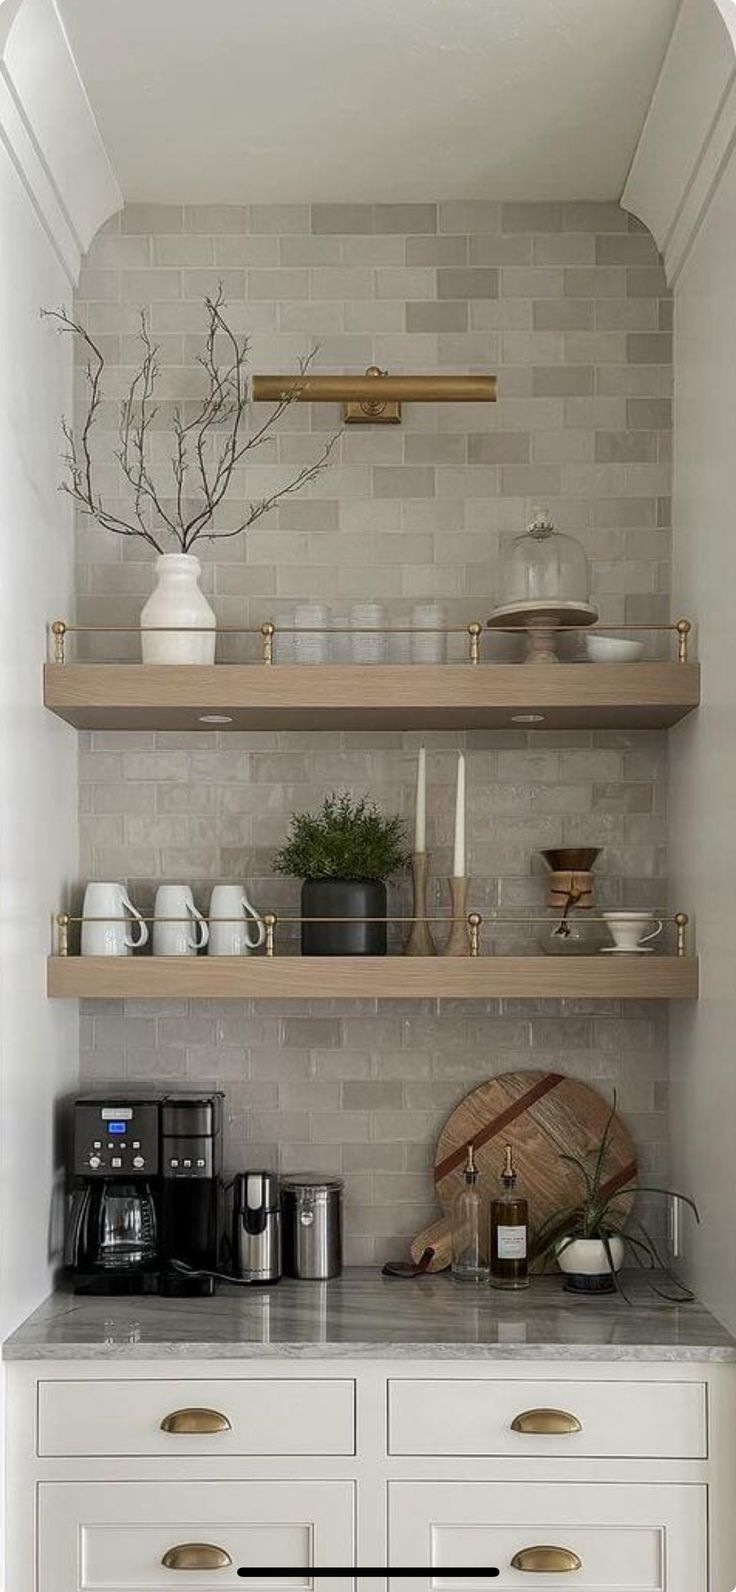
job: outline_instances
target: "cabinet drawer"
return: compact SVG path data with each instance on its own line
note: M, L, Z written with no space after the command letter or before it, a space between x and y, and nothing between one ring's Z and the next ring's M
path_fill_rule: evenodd
M528 1583L532 1592L569 1586L577 1592L707 1592L706 1519L706 1489L700 1486L503 1483L398 1483L389 1485L389 1562L393 1568L427 1566L427 1573L395 1581L391 1592L415 1592L458 1586L457 1574L469 1581L477 1592L519 1592ZM555 1548L546 1561L533 1551Z
M351 1380L251 1379L44 1381L39 1383L38 1452L41 1457L121 1456L326 1455L351 1455L355 1446L355 1383Z
M393 1380L389 1383L389 1451L395 1455L641 1458L704 1458L707 1454L706 1391L704 1383L606 1382L463 1380Z
M353 1562L353 1484L349 1482L219 1482L163 1483L44 1483L39 1486L38 1529L38 1592L153 1592L160 1587L175 1588L180 1579L187 1592L244 1586L238 1571L247 1570L251 1589L259 1586L323 1592L349 1592L352 1581L347 1569ZM315 1564L346 1566L346 1577L321 1582ZM207 1548L201 1568L187 1564L193 1544ZM279 1576L258 1578L258 1570L282 1569Z

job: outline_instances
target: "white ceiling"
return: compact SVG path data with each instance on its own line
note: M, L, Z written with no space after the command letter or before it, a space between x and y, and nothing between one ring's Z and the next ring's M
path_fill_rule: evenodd
M677 12L679 0L57 0L112 162L127 200L185 202L391 201L471 197L617 199L621 193Z

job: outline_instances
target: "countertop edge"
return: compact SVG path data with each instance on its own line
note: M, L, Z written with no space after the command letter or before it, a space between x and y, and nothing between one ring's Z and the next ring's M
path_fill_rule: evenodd
M2 1358L5 1363L84 1361L144 1362L184 1359L207 1361L341 1360L446 1361L569 1361L659 1363L736 1363L736 1345L621 1345L540 1343L488 1345L461 1343L457 1344L399 1343L294 1343L284 1344L208 1343L204 1341L104 1345L76 1344L13 1344L12 1339L2 1348Z

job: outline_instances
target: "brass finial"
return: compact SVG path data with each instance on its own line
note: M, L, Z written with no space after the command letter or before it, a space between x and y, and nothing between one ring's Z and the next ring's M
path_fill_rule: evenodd
M687 664L689 656L689 640L692 629L692 623L688 619L682 618L676 622L675 628L678 635L678 662Z
M261 632L263 640L263 663L269 665L273 664L275 625L269 621L261 625Z
M54 639L54 662L62 665L65 661L65 637L67 628L65 620L58 619L52 623L51 629Z
M468 915L468 931L471 957L478 957L480 952L480 930L482 922L482 918L479 913L473 912Z
M69 933L70 915L65 912L57 913L56 921L57 927L57 953L60 957L64 957L68 956L69 946Z
M277 922L277 916L272 913L264 914L265 938L265 953L267 957L273 957L274 953L274 939L275 929Z
M687 913L679 912L675 915L676 937L676 953L678 957L683 957L687 954L686 939L686 933L689 922L689 917Z
M468 625L469 645L469 656L471 664L476 665L480 662L480 637L482 633L482 625L477 622L472 622Z

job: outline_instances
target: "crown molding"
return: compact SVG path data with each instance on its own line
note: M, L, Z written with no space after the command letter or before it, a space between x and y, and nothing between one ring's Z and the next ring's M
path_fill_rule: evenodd
M54 0L0 0L0 138L71 285L77 284L82 257L101 224L124 204L121 192L108 158Z
M683 0L620 203L649 226L662 253L669 282L674 284L697 237L736 141L736 0Z

